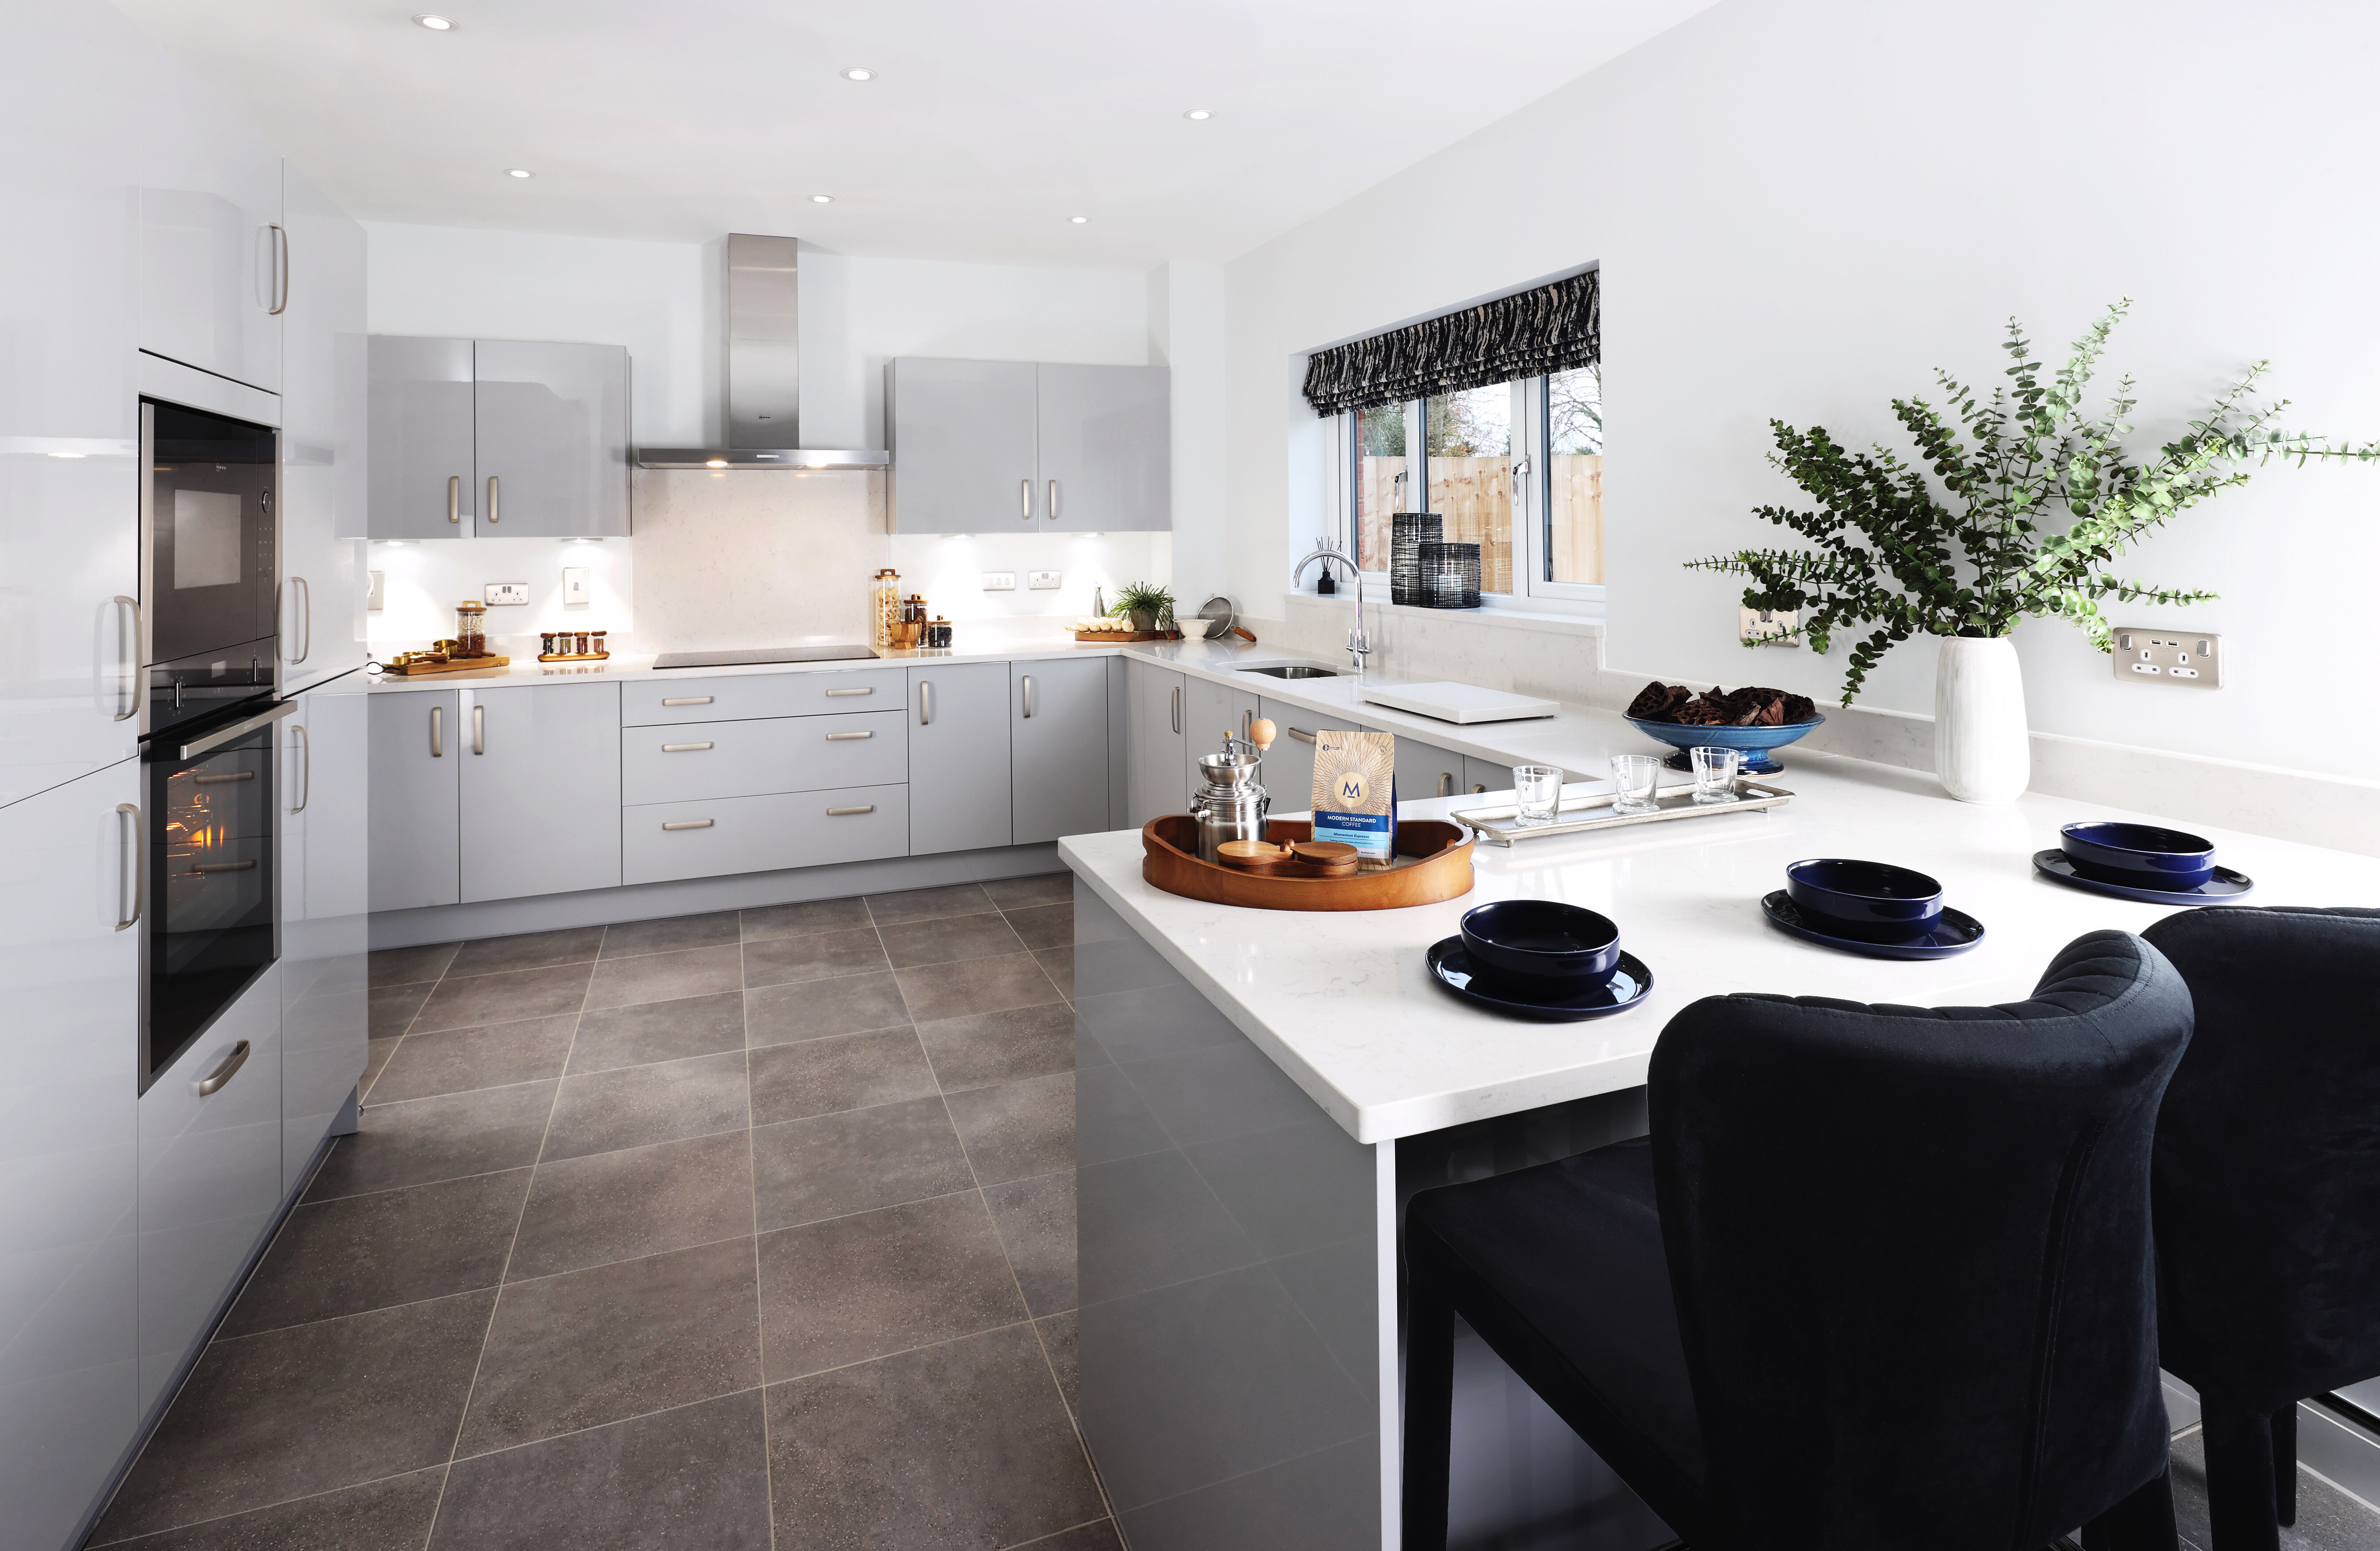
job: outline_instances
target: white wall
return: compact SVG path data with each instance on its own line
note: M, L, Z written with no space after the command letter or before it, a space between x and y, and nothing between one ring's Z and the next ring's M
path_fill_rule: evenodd
M2350 185L2380 150L2366 85L2380 63L2380 12L2295 0L2244 12L2206 0L2012 0L1998 6L1913 6L1884 0L1730 0L1228 266L1228 519L1234 592L1259 604L1285 590L1288 564L1311 537L1315 422L1290 392L1297 352L1595 260L1604 266L1610 664L1648 676L1776 683L1831 697L1845 653L1744 653L1733 643L1734 583L1679 568L1686 557L1790 537L1747 513L1796 493L1764 463L1771 415L1858 442L1891 434L1888 398L1928 391L1937 364L1986 385L1999 380L1998 329L2012 312L2054 353L2118 295L2135 299L2104 376L2141 375L2140 445L2153 447L2249 360L2270 356L2290 424L2351 436L2380 437L2380 377L2368 365L2380 304L2367 270L2380 219ZM2043 731L2274 765L2362 775L2380 763L2380 719L2304 716L2323 683L2355 683L2380 547L2380 468L2272 469L2184 517L2120 561L2124 574L2218 589L2224 602L2162 617L2228 635L2233 655L2225 689L2213 694L2120 683L2077 630L2050 620L2020 629L2033 724ZM1933 647L1922 641L1894 649L1863 699L1879 708L1930 712ZM2123 620L2159 623L2158 611L2122 608Z

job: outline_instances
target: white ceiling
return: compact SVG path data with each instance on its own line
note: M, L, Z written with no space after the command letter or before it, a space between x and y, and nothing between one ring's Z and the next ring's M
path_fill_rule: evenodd
M1710 0L116 0L199 73L244 103L282 153L360 218L665 240L703 240L732 229L794 235L847 252L1085 267L1147 266L1168 258L1232 258L1707 7ZM418 8L452 16L458 30L436 34L410 22ZM1485 219L1450 188L1442 218ZM880 72L866 85L839 78L852 65Z

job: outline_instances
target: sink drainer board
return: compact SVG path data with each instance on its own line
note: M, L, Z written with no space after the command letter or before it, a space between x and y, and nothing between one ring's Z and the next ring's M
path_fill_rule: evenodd
M1403 821L1396 825L1396 861L1388 868L1333 879L1255 873L1206 861L1197 856L1197 820L1187 814L1163 815L1143 825L1144 879L1154 887L1181 896L1225 905L1284 910L1363 910L1403 908L1457 898L1473 888L1472 839L1462 826L1438 820ZM1268 820L1264 837L1276 843L1311 840L1313 825L1309 820Z

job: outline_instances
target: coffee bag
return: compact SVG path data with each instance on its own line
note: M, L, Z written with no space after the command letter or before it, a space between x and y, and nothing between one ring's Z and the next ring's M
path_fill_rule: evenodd
M1317 732L1312 796L1315 839L1355 846L1363 871L1388 867L1393 860L1395 822L1394 738L1388 733L1323 729Z

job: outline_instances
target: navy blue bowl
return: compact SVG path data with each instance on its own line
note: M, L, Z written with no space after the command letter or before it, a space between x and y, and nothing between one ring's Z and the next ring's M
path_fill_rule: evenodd
M1607 983L1621 962L1620 928L1598 912L1555 901L1518 899L1491 902L1468 910L1460 921L1461 936L1474 963L1494 974L1543 982Z
M1773 751L1801 738L1824 724L1824 716L1806 722L1770 727L1701 727L1629 718L1634 727L1655 739L1671 745L1679 751L1667 762L1670 769L1691 769L1687 750L1699 746L1730 747L1741 751L1739 773L1749 776L1775 774L1784 768L1773 758Z
M1788 897L1805 912L1849 930L1846 934L1916 935L1935 930L1942 914L1942 886L1935 877L1882 862L1840 859L1812 859L1795 862L1786 869Z
M2082 875L2131 886L2180 891L2196 887L2211 880L2215 873L2214 846L2202 837L2157 826L2117 822L2082 822L2061 826L2061 849Z

